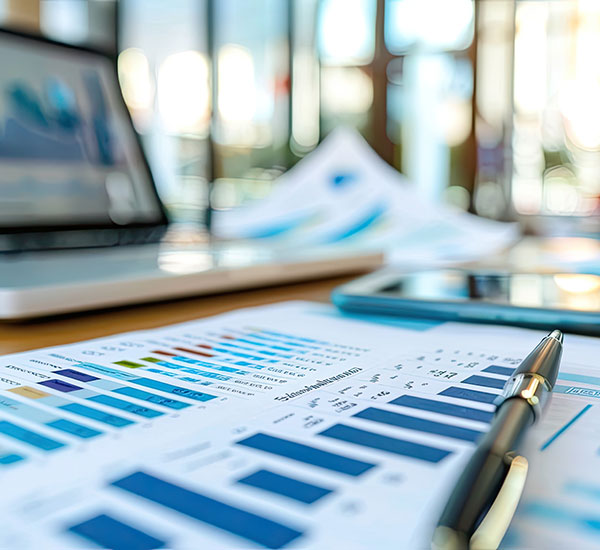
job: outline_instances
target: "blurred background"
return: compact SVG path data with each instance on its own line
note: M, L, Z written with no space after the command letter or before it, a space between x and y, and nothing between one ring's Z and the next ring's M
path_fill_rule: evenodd
M230 208L269 194L275 178L315 148L333 128L343 123L357 128L385 161L402 171L427 197L494 219L520 221L528 232L543 234L591 235L599 231L600 183L600 0L162 0L0 0L0 26L36 31L55 40L102 49L116 58L122 91L152 165L159 191L174 221L206 223L208 196L215 208Z

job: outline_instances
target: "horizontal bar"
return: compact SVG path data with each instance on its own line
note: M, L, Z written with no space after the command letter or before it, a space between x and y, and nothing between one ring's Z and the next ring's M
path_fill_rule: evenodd
M311 504L317 501L323 497L333 492L332 490L321 487L305 482L275 473L268 470L261 469L237 481L239 483L255 487L273 493L281 495L306 504Z
M493 404L493 403L499 395L480 391L463 388L461 387L453 386L438 393L438 395L463 399L484 403Z
M99 394L92 397L87 398L87 400L131 413L140 416L147 418L154 418L162 415L165 413L120 399L107 395Z
M205 357L214 357L214 354L208 353L203 351L188 349L190 348L180 347L175 347L174 349L178 351L180 351L192 354Z
M6 421L0 421L0 433L12 438L28 444L44 451L51 451L65 446L65 444L54 440L32 431Z
M59 406L59 408L78 415L95 420L114 427L121 428L135 423L133 421L101 411L97 409L76 403L70 403Z
M245 371L232 367L223 366L212 363L205 360L200 360L186 357L182 356L173 356L172 360L194 365L207 367L218 371L230 373L245 374L249 374Z
M214 499L194 491L166 481L143 472L136 472L111 484L116 487L228 532L268 548L276 549L281 548L302 535L302 532L277 522Z
M465 383L479 386L492 388L497 389L503 389L506 384L505 380L495 378L487 377L477 375L473 375L461 381Z
M12 453L8 454L5 454L0 456L0 466L5 466L13 464L20 461L24 460L24 457L20 455Z
M496 365L492 365L482 370L484 372L492 374L496 374L504 376L512 376L512 375L516 369L512 367L507 367Z
M522 512L526 518L532 518L537 526L543 520L554 529L558 525L562 525L567 528L576 533L587 532L597 540L600 530L600 516L587 512L565 507L545 501L538 500L525 504L522 508Z
M65 419L57 419L45 424L48 426L53 428L78 437L80 438L87 439L101 435L103 432L70 421Z
M559 372L558 379L564 381L578 382L587 384L591 385L600 386L600 377L569 373L565 372Z
M112 391L116 393L120 394L167 407L173 409L177 410L189 407L190 404L175 400L170 398L157 395L139 389L126 386L123 386Z
M115 362L114 363L114 364L128 368L136 369L145 366L142 364L127 360L123 360Z
M476 409L447 403L439 401L412 396L404 395L389 402L392 404L417 409L436 413L444 415L453 416L483 422L490 422L493 416L493 413Z
M57 374L77 380L81 382L89 382L100 379L96 377L73 369L63 369L61 370L53 371L53 374Z
M66 393L82 389L81 387L63 381L58 379L52 379L38 382L38 384L61 392Z
M319 435L343 441L357 445L387 452L428 462L436 463L450 455L451 451L428 446L359 429L349 426L341 424L337 424L319 433Z
M357 460L351 458L285 439L261 433L258 433L245 439L238 441L237 444L245 446L322 468L353 476L359 476L375 466L374 464Z
M369 408L352 415L355 417L406 429L432 434L440 435L460 440L473 442L477 440L482 432L465 428L432 421L375 408Z
M163 548L167 546L167 541L158 539L145 533L106 514L101 514L80 523L70 526L67 530L103 548L114 550L152 550L158 548Z
M147 378L138 378L131 381L133 383L168 393L191 399L198 401L205 402L216 398L213 395L165 383Z

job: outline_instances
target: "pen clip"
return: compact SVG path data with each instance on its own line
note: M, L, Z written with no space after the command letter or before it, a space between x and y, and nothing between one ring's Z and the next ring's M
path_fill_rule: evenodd
M495 500L470 540L470 550L493 550L497 548L502 540L511 522L523 492L528 470L528 460L522 456L518 456L512 459L507 475Z
M507 474L495 500L469 541L451 528L440 526L435 531L431 547L432 550L496 550L505 534L509 526L519 502L525 484L528 468L528 460L522 456L517 456L511 460Z

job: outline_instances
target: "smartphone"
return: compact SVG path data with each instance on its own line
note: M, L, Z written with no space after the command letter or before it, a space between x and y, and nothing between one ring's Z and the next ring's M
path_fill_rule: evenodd
M382 314L450 321L503 324L550 330L555 329L583 334L600 335L600 276L589 274L562 273L554 274L493 272L487 271L470 271L454 269L404 273L389 269L384 269L338 287L333 291L332 302L342 310L355 313Z

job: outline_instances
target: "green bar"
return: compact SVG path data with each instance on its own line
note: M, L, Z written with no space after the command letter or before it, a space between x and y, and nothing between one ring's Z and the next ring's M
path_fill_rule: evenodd
M142 358L142 360L152 363L158 363L162 361L162 360L157 358L151 357L144 357L146 358Z
M114 362L114 364L115 364L129 368L139 368L145 366L131 361L123 360L122 361Z

